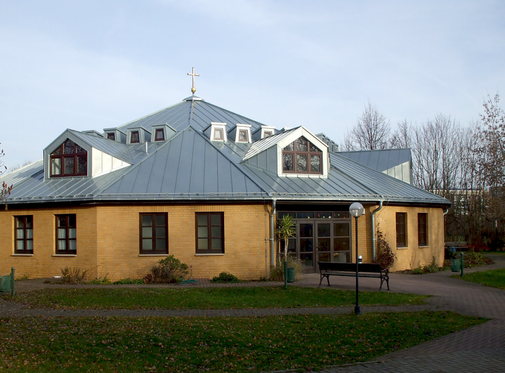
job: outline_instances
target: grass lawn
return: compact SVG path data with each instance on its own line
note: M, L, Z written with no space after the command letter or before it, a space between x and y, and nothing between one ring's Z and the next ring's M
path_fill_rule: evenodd
M505 269L498 269L494 270L482 271L466 274L464 274L463 277L459 276L452 276L450 277L460 278L464 279L464 280L496 288L505 289Z
M0 371L19 372L80 372L84 371L101 372L256 372L286 369L317 370L326 366L370 360L398 349L405 348L481 323L483 319L463 316L448 312L419 312L415 313L385 313L354 315L300 315L261 317L168 318L152 317L131 318L109 317L33 317L0 319Z
M329 289L307 288L291 286L286 291L281 287L259 287L171 289L146 287L126 288L66 288L45 289L38 291L22 293L11 299L38 307L53 308L88 309L184 309L271 308L326 307L352 306L355 302L355 292ZM407 294L402 294L384 291L380 292L360 292L360 305L415 305L422 304L426 296Z

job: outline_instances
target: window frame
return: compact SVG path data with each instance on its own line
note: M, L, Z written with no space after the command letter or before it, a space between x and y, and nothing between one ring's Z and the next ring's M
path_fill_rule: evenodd
M285 146L282 150L282 172L288 174L299 174L322 175L323 173L323 151L310 141L304 136L302 136ZM298 164L297 159L299 155L306 156L307 170L298 171ZM312 164L311 160L313 156L319 157L319 163L320 167L319 171L312 171ZM307 143L307 150L297 150L297 143L299 139L304 139ZM292 160L293 170L287 170L285 166L285 156L292 156ZM316 151L311 151L311 146L318 150ZM286 150L290 145L293 150Z
M77 255L77 219L76 214L56 214L55 217L55 227L56 240L55 254L66 254ZM65 237L61 238L59 236L59 228L65 228ZM59 227L60 219L64 217L66 221L66 226L62 227ZM60 249L60 242L65 241L65 249ZM71 229L75 229L75 237L71 239ZM74 250L70 249L71 245L70 246L71 241L75 242L74 246L76 246ZM72 223L71 218L75 223L72 227L71 223Z
M107 139L109 140L116 141L115 134L114 132L108 132L107 135Z
M59 146L50 153L50 177L64 177L87 176L88 174L88 151L73 141L67 138L66 140L62 142ZM73 159L73 173L65 173L65 159ZM73 145L73 152L69 154L70 153L65 153L65 145L69 140ZM84 157L85 161L85 169L83 172L79 172L79 159ZM53 165L56 160L60 161L59 168L60 166L60 173L54 173ZM81 148L83 150L78 152Z
M156 128L155 131L154 141L156 142L159 141L165 141L165 132L163 128ZM157 135L161 134L160 135L160 136Z
M168 219L168 213L158 213L139 213L139 254L146 255L152 254L156 255L169 253L169 242ZM143 228L149 227L143 225L143 216L151 216L151 224L150 226L152 229L151 233L151 237L144 237L143 232ZM152 249L150 250L143 249L143 239L151 239L151 243ZM157 225L157 216L164 216L165 220L165 225ZM165 240L165 247L161 248L157 248L157 240L161 239L164 238ZM165 228L164 229L164 237L158 237L157 232L157 228L161 227Z
M426 213L418 213L418 246L429 246L428 243L428 214Z
M14 254L33 254L33 215L23 215L21 216L14 216L15 220L14 233L14 239L15 243ZM20 240L17 233L21 230L23 231L22 237ZM22 241L24 249L19 249L19 242ZM18 227L18 223L19 221L23 222L22 227ZM31 227L28 227L27 220L30 219ZM27 249L28 243L31 242L31 249ZM28 238L28 231L31 231L31 238Z
M195 254L224 254L225 252L224 220L224 212L195 212ZM212 242L213 238L217 239L217 238L221 239L221 248L217 249L212 249ZM207 239L207 249L199 249L199 239ZM199 236L199 227L207 227L207 236ZM204 225L199 225L198 216L206 216L207 223ZM220 216L220 225L212 224L212 216ZM220 236L214 236L212 233L212 228L220 227Z
M130 132L130 144L135 144L140 143L140 131L138 130L133 130L131 131ZM134 136L136 136L135 140L134 137Z
M396 242L397 248L399 247L403 248L408 247L408 237L407 232L408 228L407 223L407 213L405 212L397 212L396 215Z

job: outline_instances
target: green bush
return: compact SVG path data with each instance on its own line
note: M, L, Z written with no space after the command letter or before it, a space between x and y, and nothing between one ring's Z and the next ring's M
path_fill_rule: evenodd
M158 265L152 266L151 273L144 277L143 282L145 283L149 282L156 283L174 283L183 281L185 277L188 273L188 267L186 264L182 263L172 255L170 255L165 258L159 261Z
M235 283L239 282L239 279L234 275L228 272L222 272L217 276L213 277L211 280L212 283Z
M111 280L106 277L102 278L98 278L88 281L87 284L96 285L107 285L112 283Z
M112 284L116 285L131 284L143 284L145 280L141 279L137 279L125 278L126 279L121 279L113 282Z

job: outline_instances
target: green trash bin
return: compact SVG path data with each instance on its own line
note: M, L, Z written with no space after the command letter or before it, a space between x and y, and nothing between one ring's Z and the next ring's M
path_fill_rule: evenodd
M452 258L451 261L451 271L454 272L459 272L461 269L461 259Z
M11 292L11 276L9 275L5 275L7 276L0 276L0 292Z
M292 283L294 282L295 278L295 269L291 267L288 267L287 270L287 282Z

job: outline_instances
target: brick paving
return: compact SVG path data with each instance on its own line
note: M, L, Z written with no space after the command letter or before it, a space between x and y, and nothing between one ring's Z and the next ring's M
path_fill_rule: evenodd
M424 343L414 347L397 351L366 363L328 368L323 373L386 372L505 372L505 290L491 288L449 277L454 273L448 272L439 272L420 276L391 273L391 291L405 293L432 295L428 305L420 306L385 307L373 307L361 306L361 312L394 312L428 310L449 310L462 314L492 319L483 324ZM270 316L290 314L329 314L353 312L353 307L324 308L216 310L62 310L34 309L5 301L0 296L0 317L64 316L68 317L87 316L116 316L129 317L152 316L166 317L217 316L239 317L244 316ZM209 280L200 279L196 282L184 285L154 285L158 287L198 287L283 285L277 282L260 282L229 284L212 284ZM69 286L48 284L41 280L16 281L16 292L31 291L48 287ZM355 290L355 279L348 277L332 277L331 281L333 288ZM477 268L465 269L465 273L500 268L505 268L505 256L494 256L495 265ZM378 291L378 280L363 278L360 282L360 291ZM306 276L295 285L313 287L319 285L319 274L311 274ZM91 285L81 285L78 287L88 287Z

